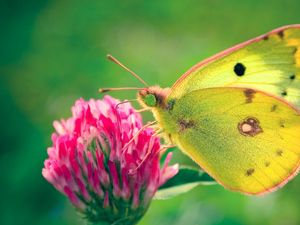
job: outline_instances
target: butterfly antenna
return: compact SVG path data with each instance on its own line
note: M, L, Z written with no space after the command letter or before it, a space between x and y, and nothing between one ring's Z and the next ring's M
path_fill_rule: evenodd
M120 88L102 88L98 89L98 92L103 93L112 91L116 91L131 90L141 90L145 88L131 87L122 87Z
M109 60L120 66L132 75L147 87L149 86L142 78L128 68L119 61L114 57L112 55L108 54L107 57Z

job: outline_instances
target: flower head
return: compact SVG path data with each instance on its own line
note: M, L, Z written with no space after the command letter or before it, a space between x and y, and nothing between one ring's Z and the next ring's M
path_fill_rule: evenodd
M58 190L67 196L74 206L91 222L106 221L110 223L118 221L122 224L133 224L140 219L147 209L153 196L160 185L177 173L178 169L177 165L168 166L171 156L171 152L167 155L164 165L160 168L160 145L159 138L155 136L152 128L143 128L142 121L140 116L129 103L119 104L118 100L108 96L101 100L92 100L86 101L78 99L72 109L72 117L68 119L54 122L56 132L52 134L53 146L48 148L48 154L49 158L45 160L42 175Z

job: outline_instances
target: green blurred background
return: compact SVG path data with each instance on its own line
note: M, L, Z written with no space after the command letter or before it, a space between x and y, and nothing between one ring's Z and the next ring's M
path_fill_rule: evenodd
M169 86L192 65L205 58L226 48L280 26L300 22L300 0L275 1L271 0L235 0L219 1L215 0L159 1L61 1L13 1L0 2L0 22L1 26L0 45L0 82L1 116L0 122L1 132L0 184L1 192L0 225L19 225L23 224L42 225L82 224L71 205L40 174L46 154L46 148L51 144L52 120L70 116L70 108L77 98L99 98L98 87L113 87L142 86L139 82L104 57L108 52L114 55L151 84L158 84L164 87ZM298 176L281 190L263 197L252 197L230 192L217 185L197 187L190 192L166 201L154 201L140 224L145 225L208 225L227 224L234 225L251 224L300 225L300 180ZM134 91L111 93L114 97L131 99L136 97ZM174 161L192 163L178 151Z

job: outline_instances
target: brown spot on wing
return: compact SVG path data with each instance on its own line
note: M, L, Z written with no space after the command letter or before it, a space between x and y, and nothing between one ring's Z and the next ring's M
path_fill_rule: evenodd
M182 132L187 129L190 128L194 127L195 126L195 122L191 120L181 119L177 121L179 122L178 123L180 132Z
M269 167L271 163L268 161L265 162L265 167Z
M276 151L276 155L278 156L282 156L283 152L283 150L279 149Z
M262 128L260 127L260 123L258 119L254 117L247 117L247 118L243 120L239 123L238 124L238 129L241 135L248 136L252 137L258 134L263 132Z
M248 103L251 103L253 99L256 92L252 89L245 89L244 92L245 98L246 96L246 101L244 102Z
M268 40L269 39L269 35L267 35L263 37L263 40Z
M278 106L277 105L273 105L271 108L270 112L272 112L276 111L276 110Z
M284 37L284 32L285 31L281 30L277 33L278 35L282 40Z
M247 176L251 176L255 171L255 169L253 168L251 168L247 170L245 174Z

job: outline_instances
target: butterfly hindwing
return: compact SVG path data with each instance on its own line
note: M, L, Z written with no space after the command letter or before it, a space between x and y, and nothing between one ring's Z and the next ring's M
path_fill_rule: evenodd
M171 99L174 103L171 110L167 113L159 112L161 124L174 142L189 156L213 177L227 188L250 194L258 194L267 192L283 184L297 173L300 161L300 120L299 111L280 99L252 89L227 87L229 88L211 88L193 91L178 99Z
M263 91L285 99L292 104L299 107L300 105L300 25L291 25L274 30L267 34L243 43L216 55L196 65L184 74L172 87L171 97L178 98L192 91L205 88L230 86L235 87L246 87Z

